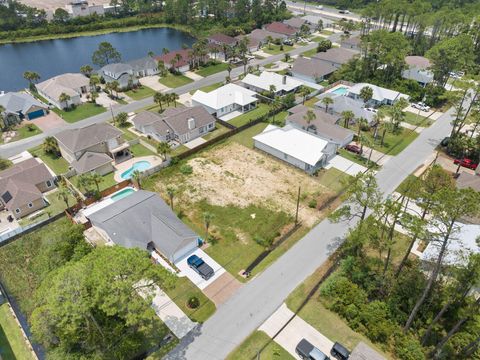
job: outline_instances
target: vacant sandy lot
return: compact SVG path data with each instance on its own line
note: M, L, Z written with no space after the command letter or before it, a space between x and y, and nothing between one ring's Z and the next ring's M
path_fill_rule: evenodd
M321 214L318 210L308 207L308 202L317 198L319 205L323 199L333 194L331 190L323 185L316 179L262 153L233 142L223 146L218 146L187 162L193 169L193 174L188 176L179 175L169 179L179 190L177 197L180 203L191 203L205 199L211 204L220 206L233 205L244 207L251 205L265 206L273 210L282 210L291 214L295 212L298 186L301 186L302 199L299 214L300 220L307 226L311 226L320 218ZM167 184L156 183L157 190L164 194Z
M70 3L72 0L19 0L19 2L29 6L47 10L54 10L58 8L64 8L66 4ZM92 1L88 1L90 5L98 5L109 4L111 0L96 0Z

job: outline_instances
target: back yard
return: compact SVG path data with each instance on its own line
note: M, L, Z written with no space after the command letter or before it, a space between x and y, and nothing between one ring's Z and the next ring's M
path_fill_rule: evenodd
M4 360L34 360L32 355L17 323L10 310L9 305L6 303L0 306L0 358Z

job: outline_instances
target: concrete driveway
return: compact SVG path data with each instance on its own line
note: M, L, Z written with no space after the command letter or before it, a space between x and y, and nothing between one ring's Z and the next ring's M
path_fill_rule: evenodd
M217 280L226 270L201 249L197 248L178 261L174 265L180 270L179 277L187 276L199 289L203 290ZM188 257L193 256L191 255L196 255L201 258L214 270L215 274L210 279L206 280L202 279L197 273L188 266L187 261Z
M192 149L206 142L207 141L200 137L183 144L187 147L187 148Z
M60 128L68 124L54 112L50 111L47 115L44 116L31 121L31 122L39 128L44 132L57 128Z
M328 356L334 343L298 316L295 316L275 338L274 341L284 348L286 350L296 359L302 360L296 353L295 349L298 343L304 338ZM260 326L259 330L263 331L271 337L275 336L280 330L294 315L284 302L278 310L274 313Z
M339 170L352 176L356 176L359 173L367 171L367 168L350 160L343 157L339 155L334 156L325 167L326 169L335 168Z
M191 79L197 81L195 80L199 80L203 79L203 76L199 75L196 73L191 71L187 71L184 75Z
M139 82L143 85L148 87L154 90L159 92L163 92L168 90L170 89L159 82L160 77L157 75L152 75L154 76L150 76L144 77L139 79Z

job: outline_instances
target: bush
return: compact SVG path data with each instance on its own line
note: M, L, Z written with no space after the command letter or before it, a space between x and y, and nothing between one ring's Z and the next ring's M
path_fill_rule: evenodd
M395 350L395 354L399 358L403 360L424 360L425 356L422 350L422 347L418 340L411 335L404 335L399 331L395 336L395 344L394 348Z
M267 239L266 239L258 235L255 235L254 237L254 241L261 246L265 247L263 248L268 248L272 245L273 241L273 238Z
M180 167L180 172L185 175L189 175L193 173L193 169L190 165L186 164L185 164Z
M200 303L199 299L195 296L191 296L188 300L187 303L187 307L191 309L195 309L199 307Z
M310 200L308 204L309 208L315 208L317 207L317 203L316 199L311 199L313 200Z
M359 316L361 321L368 330L366 334L372 341L386 343L392 334L395 328L393 323L389 320L390 316L387 304L381 301L372 301L362 307Z
M352 304L360 309L367 301L367 294L357 285L353 283L343 276L336 277L330 277L323 285L320 292L321 296L325 297L327 302L326 307L338 313L342 316L346 318L351 314L351 308L347 313L347 309Z

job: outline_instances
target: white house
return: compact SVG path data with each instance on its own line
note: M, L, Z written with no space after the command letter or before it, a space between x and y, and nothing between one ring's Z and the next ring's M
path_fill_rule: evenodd
M289 125L282 128L272 125L268 125L263 132L253 137L255 148L259 149L288 163L309 173L313 173L320 168L326 165L328 161L335 153L336 146L319 137Z
M284 95L288 93L294 92L304 84L302 82L292 77L285 75L281 75L273 72L263 71L259 76L252 74L247 74L241 81L244 87L253 91L258 92L266 92L270 91L271 86L275 86L275 95L279 96Z
M198 90L192 95L192 106L202 106L211 114L219 118L220 117L233 112L238 111L244 113L256 108L258 99L257 100L255 92L235 84L230 83L208 93Z
M61 109L74 105L80 105L82 102L82 95L86 95L90 90L89 79L83 75L78 73L67 73L65 74L59 75L42 82L36 85L38 93L45 98L52 104ZM71 98L66 102L60 102L60 94L66 94Z
M434 76L433 72L428 69L432 66L430 62L427 58L420 56L408 56L404 59L408 67L402 73L403 78L412 80L417 81L420 85L425 86L434 81Z
M367 83L358 83L348 88L346 95L347 96L356 100L362 100L360 96L361 90L365 87L369 87L373 90L373 94L371 99L367 103L371 105L377 106L384 105L393 105L394 103L402 98L408 100L409 96L400 92L388 89L382 87Z

